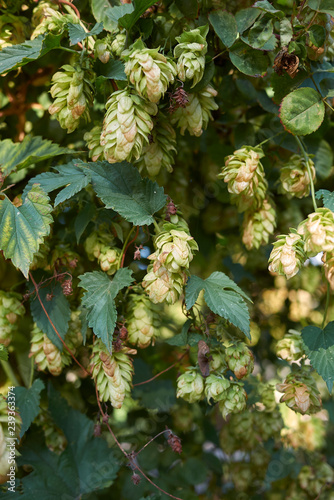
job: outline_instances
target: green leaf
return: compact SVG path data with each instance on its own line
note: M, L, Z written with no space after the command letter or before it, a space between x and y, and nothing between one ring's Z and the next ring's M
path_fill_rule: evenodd
M116 163L111 166L108 162L96 162L86 164L87 170L91 173L92 183L98 197L102 200L106 207L117 212L128 221L135 225L153 224L153 214L160 210L166 204L166 195L164 195L163 188L158 186L158 184L146 178L142 179L137 169L126 162Z
M332 392L334 377L334 322L332 321L326 325L326 327L322 330L321 328L313 326L308 326L302 329L302 338L306 354L312 365L321 377L323 378L327 385L329 392Z
M263 16L257 21L255 23L249 31L247 39L247 43L252 47L256 49L262 49L272 36L273 32L273 20L268 18L268 16Z
M102 340L111 353L112 347L112 338L116 323L117 315L116 305L114 300L121 289L129 286L133 282L132 271L127 268L122 268L117 271L112 280L106 274L101 271L88 272L83 275L79 276L80 282L79 286L83 288L87 291L83 296L82 301L82 305L88 310L87 318L88 324L93 330L94 334Z
M14 391L15 393L15 400L20 416L22 419L22 424L20 432L20 439L23 436L39 413L40 411L39 402L40 404L40 392L45 388L44 384L41 379L36 379L33 383L31 387L28 389L24 387L15 387Z
M63 340L68 330L68 326L71 314L70 306L68 300L64 294L60 284L61 283L43 285L39 290L39 296L54 326ZM61 351L63 351L63 345L49 321L38 299L35 294L31 294L30 303L31 314L35 323L48 337L55 346ZM35 290L31 282L29 286L31 292ZM52 300L48 300L48 296L52 296Z
M0 141L0 161L1 169L5 176L9 175L13 170L17 170L25 168L32 164L37 164L38 162L64 154L74 153L73 151L67 148L63 148L58 145L51 142L50 140L44 139L40 136L34 136L26 135L21 143L14 143L11 139L7 139Z
M70 163L55 167L53 168L59 172L57 173L49 172L45 172L36 176L29 181L23 192L23 199L25 199L26 193L34 183L39 183L46 193L59 189L60 187L67 186L59 192L55 200L55 206L70 198L79 192L85 187L87 186L90 181L90 175L88 170L80 167L85 164L79 161L71 161Z
M231 61L237 68L241 72L247 75L256 77L263 76L266 72L268 68L269 62L268 56L261 51L260 50L256 50L250 47L245 43L243 41L237 40L231 48L229 54Z
M293 34L293 30L292 25L289 19L285 18L283 18L280 22L280 42L282 47L288 45L292 38Z
M236 18L238 32L241 34L252 26L261 13L260 9L256 9L251 7L249 8L243 9L237 12L235 16L235 20Z
M280 118L283 125L286 130L295 135L307 135L318 129L324 119L325 107L320 94L315 90L311 88L300 88L287 95L283 100L280 107Z
M253 7L254 7L262 10L269 14L273 15L273 16L278 18L281 19L285 16L284 12L281 11L274 8L269 1L265 0L260 0L256 2L255 3Z
M306 4L310 9L314 10L334 16L334 10L333 1L331 0L307 0Z
M125 66L123 62L119 60L111 59L107 62L109 63L103 64L99 60L97 64L98 74L99 74L98 79L104 80L109 79L117 80L122 81L127 81L127 77L124 71Z
M2 344L0 344L0 362L1 360L3 361L7 361L8 359L8 351L6 347Z
M307 78L307 74L305 70L299 70L295 77L293 79L286 73L279 75L274 71L271 77L271 85L274 91L274 95L273 99L275 103L280 104L283 98L293 90L300 86L303 81Z
M0 196L0 250L3 250L5 258L11 259L14 266L20 269L26 278L28 278L29 267L33 260L34 255L38 250L45 237L50 233L50 225L53 220L51 214L52 208L49 202L49 198L39 185L33 185L31 189L27 194L24 204L16 208L3 192Z
M325 189L321 189L317 191L316 191L315 195L317 199L321 200L322 198L324 207L328 208L329 209L334 212L334 192L331 192Z
M333 151L330 145L326 140L322 139L313 140L309 138L305 141L307 146L308 152L315 155L313 159L315 166L317 178L321 179L326 179L331 173L333 167L333 163L334 159Z
M192 323L192 319L188 319L183 325L182 328L181 333L178 334L164 341L168 344L175 346L183 346L187 345L188 341L188 332L190 327Z
M321 47L325 44L326 38L326 31L324 27L320 25L312 25L308 31L311 43L317 47Z
M96 213L96 208L94 204L89 202L85 204L83 208L79 213L75 220L74 225L75 232L77 243L79 244L80 239L87 226L89 223L94 217Z
M105 30L111 32L115 31L117 28L117 22L113 21L110 15L112 10L112 6L108 0L91 0L91 4L92 12L94 17L97 22L102 22Z
M131 14L134 10L134 8L133 4L124 3L124 4L117 6L113 7L109 13L108 11L108 17L113 21L117 23L127 14Z
M134 8L133 12L128 13L119 19L118 20L119 25L123 27L128 30L131 30L132 28L139 19L144 12L150 7L156 3L156 0L134 0ZM127 4L132 6L133 4ZM124 7L125 5L121 6Z
M198 0L178 0L177 2L177 6L178 8L187 19L194 19L198 17L198 11L199 7Z
M213 27L216 33L220 39L226 47L231 47L237 38L238 34L237 24L235 19L233 15L225 11L215 11L210 13L209 20Z
M244 292L229 278L223 272L214 272L205 280L193 275L187 282L186 291L186 306L188 310L194 305L201 290L204 289L204 299L211 310L215 313L226 319L241 330L250 339L249 312L244 299L250 300Z
M97 35L103 31L103 22L98 22L100 23L96 23L92 30L87 32L80 24L68 23L67 25L70 41L70 45L75 45L90 36L92 36Z

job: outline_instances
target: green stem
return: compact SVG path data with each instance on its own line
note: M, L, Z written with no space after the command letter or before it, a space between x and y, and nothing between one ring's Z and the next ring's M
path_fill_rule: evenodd
M257 145L254 147L260 147L267 142L280 135L286 131L284 130L268 138Z
M7 376L10 380L13 386L19 386L20 384L8 361L1 360L1 364L3 369Z
M318 209L316 201L315 196L315 191L314 186L311 169L310 170L309 158L307 153L299 137L298 136L294 136L301 150L302 154L304 157L310 181L311 195L314 208L314 212Z
M158 235L159 232L160 234L160 230L161 231L159 226L155 219L153 219L153 223L156 231Z
M321 328L323 329L324 328L327 316L328 309L330 300L330 286L328 280L327 283L327 290L326 301L324 315L322 324Z
M133 230L135 227L134 225L129 232L124 242L120 256L118 261L117 268L118 269L120 269L120 267L122 260L123 255L126 248L131 235Z
M56 48L67 52L78 54L79 53L75 50L68 48L60 46Z
M227 52L227 49L224 50L218 54L216 55L212 58L212 62L214 60L226 52Z
M29 384L28 388L31 388L33 382L34 374L34 359L32 356L31 358L30 375L29 380Z

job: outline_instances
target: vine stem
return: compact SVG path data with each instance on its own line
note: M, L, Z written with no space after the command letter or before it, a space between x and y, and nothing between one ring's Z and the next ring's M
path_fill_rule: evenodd
M159 231L160 233L160 229L158 224L154 218L153 217L153 222L155 229L158 235Z
M178 364L189 352L190 348L187 348L187 349L183 355L174 363L168 367L164 370L160 372L151 378L145 381L135 384L134 383L134 387L137 386L143 385L150 382L154 380L164 373L168 371Z
M139 232L139 226L137 226L135 235L133 239L132 240L128 242L130 236L132 232L133 228L131 229L125 242L122 250L120 264L120 268L122 268L123 267L126 254L127 251L130 245L134 242L135 242L138 236Z
M8 361L1 360L1 364L3 369L7 376L10 380L13 386L18 386L20 385L18 380L10 365Z
M315 192L312 174L309 163L309 158L307 153L299 137L298 136L294 136L299 146L304 157L310 181L310 186L312 199L314 210L315 211L318 209L315 197Z
M322 324L321 328L323 329L324 328L327 316L328 309L330 300L330 286L328 280L327 283L327 288L326 301L324 315Z
M163 434L170 431L169 429L165 429L159 433L151 439L137 452L135 454L136 457L150 444L157 438Z
M280 135L286 131L284 130L268 138L255 146L256 147L260 147L267 142Z

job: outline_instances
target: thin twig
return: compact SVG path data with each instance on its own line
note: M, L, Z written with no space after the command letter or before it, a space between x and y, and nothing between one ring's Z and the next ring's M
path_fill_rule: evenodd
M133 385L135 386L133 387L138 386L148 383L152 381L164 373L168 371L178 364L189 352L190 348L187 348L187 349L183 355L174 363L170 366L164 370L160 372L150 379Z
M58 2L58 3L66 5L72 8L75 12L75 13L80 20L80 13L76 6L74 5L70 2L66 0L57 0Z
M156 488L163 493L168 496L177 500L183 500L179 497L177 497L167 492L161 488L157 485L151 480L149 478L140 468L137 464L134 464L135 468L142 474L144 478Z
M120 264L120 268L122 268L123 267L126 254L127 250L132 243L137 239L139 232L139 226L137 226L136 232L134 238L130 241L127 244L124 249L121 262Z
M136 457L152 442L161 435L167 432L172 432L168 429L166 429L162 431L148 441L139 451L135 453L135 457Z

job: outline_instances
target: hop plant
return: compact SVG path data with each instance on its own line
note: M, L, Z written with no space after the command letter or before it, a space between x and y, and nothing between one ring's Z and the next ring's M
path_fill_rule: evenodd
M211 111L218 109L218 105L215 103L214 98L217 94L217 91L213 89L214 88L209 85L197 93L189 94L189 103L184 107L178 107L171 116L171 123L176 124L180 129L181 134L183 135L187 129L191 136L192 135L199 137L207 127L209 120L212 119Z
M7 439L15 437L19 439L20 429L21 431L22 420L20 416L16 411L14 416L10 409L10 416L15 419L11 427L15 427L15 435L10 434L9 428L9 409L7 405L7 401L5 397L0 393L0 484L9 481L8 475L7 474L10 469L10 465L14 465L11 461L13 458L9 447Z
M174 154L176 151L176 133L164 114L160 111L157 117L157 119L154 125L149 143L144 146L141 156L136 164L139 168L139 171L146 169L149 175L153 177L157 176L162 168L165 168L169 173L173 170L172 166L174 163Z
M142 152L144 145L148 143L150 133L153 128L153 123L152 116L156 115L158 110L155 104L146 102L139 96L129 89L113 92L106 104L107 111L104 118L102 133L100 139L100 143L103 148L105 158L111 163L126 160L130 162L135 159L138 160Z
M281 403L285 402L289 408L299 413L306 414L311 414L320 411L322 403L317 387L313 378L309 373L301 369L299 373L293 372L289 374L283 383L277 385L277 391L284 393L280 400Z
M174 304L179 298L183 290L187 277L186 272L177 273L173 273L169 271L157 261L153 264L149 265L147 269L147 273L144 277L142 284L151 301L155 304L165 302L169 304Z
M222 413L224 419L226 419L228 415L241 412L246 408L247 395L245 390L244 390L242 382L236 382L232 381L234 382L230 382L230 385L225 392L225 398L219 402L219 408Z
M109 61L111 54L111 46L109 36L106 37L95 41L94 50L95 55L101 62L105 64Z
M225 425L223 425L220 435L220 439L221 447L225 453L231 454L238 450L249 450L255 447L258 442L257 435L255 431L257 413L246 410L239 413L233 414Z
M154 344L155 337L158 336L159 317L157 311L151 301L143 294L131 294L128 300L126 322L128 333L128 339L131 344L137 345L141 348L146 348L152 343Z
M316 174L313 161L310 158L307 163L305 159L299 155L294 154L280 171L280 180L281 184L279 188L279 192L289 194L298 198L302 198L309 195L311 181L309 176L308 169L309 168L311 172L313 182Z
M141 39L133 45L131 49L123 52L122 56L126 61L124 70L130 81L134 86L141 97L153 103L157 103L164 95L170 83L173 83L176 75L176 67L174 62L159 53L158 49L146 49Z
M178 377L177 382L177 398L181 397L190 403L193 403L199 401L203 398L204 394L204 384L203 377L195 367L189 367L186 372Z
M210 357L209 361L210 373L213 372L221 374L225 373L228 369L228 367L226 361L225 351L223 348L219 347L219 348L210 349Z
M85 241L84 246L89 259L92 261L97 259L102 271L107 272L107 274L112 275L116 272L121 252L115 245L115 239L110 233L106 232L104 233L100 228L99 232L95 231L91 233L89 237Z
M276 224L276 213L275 209L269 200L265 199L259 209L255 211L249 210L245 212L242 228L243 233L242 236L242 240L247 249L250 250L254 248L256 249L268 243L270 235L273 234Z
M254 368L254 357L252 353L245 343L241 342L230 346L226 350L226 362L230 370L233 371L237 379L241 379L251 374Z
M0 344L7 346L9 345L14 335L17 330L17 321L19 316L23 316L25 313L25 309L20 300L18 294L0 291Z
M315 498L320 496L322 492L328 491L326 487L331 488L331 486L334 482L334 470L329 464L325 462L319 461L319 463L312 465L306 465L302 467L298 475L297 479L300 486L302 490L307 491L311 498ZM326 499L326 496L322 497Z
M67 64L62 66L62 70L54 74L52 78L53 85L50 90L51 96L55 99L53 103L49 108L49 113L56 116L62 128L67 129L68 133L73 132L79 125L81 117L86 122L90 121L90 114L89 109L92 105L93 101L93 85L92 87L93 73L88 69L84 69L78 65L72 66Z
M202 26L198 28L187 32L183 32L181 36L175 38L179 42L174 49L174 57L178 59L177 64L177 70L178 76L182 81L193 80L192 87L193 87L202 79L205 67L205 55L207 51L207 47L206 36L208 32L208 26Z
M225 158L225 166L217 177L224 180L228 185L228 191L232 194L231 201L236 204L240 212L251 209L257 209L261 207L265 199L268 185L265 179L264 169L260 160L265 155L260 147L255 148L248 146L244 146Z
M303 265L306 259L304 248L304 242L301 235L297 233L296 229L291 229L291 233L287 236L283 235L278 236L277 240L274 244L269 259L269 271L284 276L289 279L296 275Z
M261 402L263 405L265 409L265 411L270 412L274 411L277 406L275 398L274 390L274 386L273 386L269 384L268 384L263 383L259 384L259 393L261 398Z
M111 51L118 57L120 57L125 47L126 39L126 34L124 33L120 33L116 35L111 44Z
M97 161L101 161L104 159L103 148L100 143L100 138L102 131L102 127L98 125L94 127L89 131L84 134L84 139L86 143L89 150L89 156L93 162Z
M210 374L205 380L205 395L209 404L211 399L215 402L223 401L226 397L226 392L229 388L231 384L226 378L212 374Z
M256 427L257 433L260 439L265 442L272 438L278 440L280 436L281 431L284 426L284 423L280 412L277 406L272 412L267 411L257 412L255 417L256 423Z
M27 39L28 35L28 28L27 19L22 16L16 16L7 12L6 14L0 16L0 51L5 47L22 43Z
M302 236L305 243L304 249L308 256L314 256L321 252L330 252L334 250L334 214L329 208L318 208L315 212L309 214L307 219L302 222L298 227L298 233Z
M63 14L59 12L58 7L50 2L42 1L33 9L32 23L35 28L31 36L31 40L44 33L50 32L56 35L62 33L66 28L68 23L78 23L79 19L71 8L67 9L67 13Z
M296 361L302 357L305 353L304 351L302 339L300 333L294 330L289 330L289 334L277 342L276 347L276 352L277 356L288 361Z
M136 354L135 350L124 347L121 351L113 352L111 355L101 340L97 340L94 345L93 350L93 357L92 362L93 370L92 374L97 386L100 401L106 402L110 401L113 407L118 409L122 407L125 398L130 395L132 383L133 367L132 361L128 354Z

